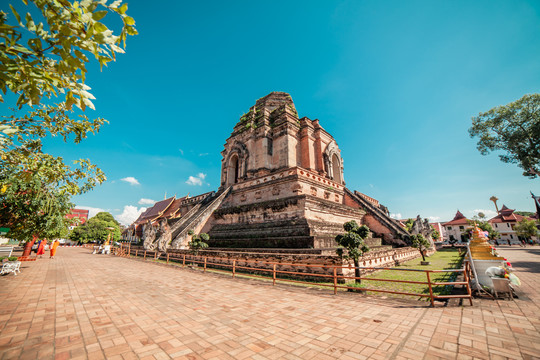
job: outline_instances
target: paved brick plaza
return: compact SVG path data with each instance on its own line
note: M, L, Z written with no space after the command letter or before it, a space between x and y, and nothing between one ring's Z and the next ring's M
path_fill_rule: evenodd
M500 252L512 262L523 284L520 298L513 301L475 300L475 306L431 308L411 302L400 302L345 293L334 296L331 292L305 289L288 286L272 286L265 283L156 265L151 263L103 255L92 255L87 248L60 248L56 260L43 259L24 264L21 275L0 277L0 359L163 359L176 358L199 359L334 359L405 359L540 358L540 248L501 248Z

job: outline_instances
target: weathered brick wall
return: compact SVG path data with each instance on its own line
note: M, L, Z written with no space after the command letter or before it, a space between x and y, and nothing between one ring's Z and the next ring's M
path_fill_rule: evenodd
M271 272L258 270L254 268L272 270L275 263L277 271L287 271L301 273L309 273L333 276L333 266L349 266L349 268L338 269L337 275L354 276L354 270L352 261L344 261L334 254L326 255L310 254L308 248L302 253L294 253L278 252L279 250L268 250L252 252L246 249L242 251L229 251L225 249L219 250L201 250L197 256L197 260L204 261L204 257L207 257L207 263L211 263L227 265L232 265L235 259L237 267L245 267L249 269L238 269L237 271L266 274L271 274ZM407 247L401 248L377 250L366 253L360 261L360 267L392 267L421 256L417 249ZM194 256L189 250L178 249L168 251L170 259L182 259L184 254ZM332 281L332 277L320 277L297 274L286 274L291 278L309 279L320 281ZM361 274L368 274L375 270L363 269ZM153 257L154 252L147 252L147 257ZM303 265L319 265L318 267L302 266ZM139 254L144 251L141 247ZM278 277L284 275L278 273ZM165 258L162 253L161 258ZM213 267L209 264L208 267Z

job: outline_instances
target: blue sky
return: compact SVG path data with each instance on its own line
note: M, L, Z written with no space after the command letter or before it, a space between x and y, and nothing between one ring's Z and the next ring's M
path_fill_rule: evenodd
M476 141L468 136L472 116L540 90L540 2L532 1L168 1L147 2L130 0L128 14L135 18L139 35L128 39L126 52L102 72L92 65L86 80L96 98L96 111L87 110L90 117L104 117L111 122L98 134L78 145L49 141L46 150L69 159L89 157L107 173L108 181L91 192L74 198L77 207L108 210L126 225L150 202L141 199L160 200L166 195L194 195L218 189L222 147L239 118L259 98L273 91L290 92L300 116L320 119L321 125L335 137L344 159L344 176L348 187L378 199L397 217L426 217L441 221L451 220L458 208L468 217L481 210L493 216L492 195L511 208L532 211L534 207L529 191L540 194L540 180L525 179L517 166L500 162L497 155L481 156L476 149Z

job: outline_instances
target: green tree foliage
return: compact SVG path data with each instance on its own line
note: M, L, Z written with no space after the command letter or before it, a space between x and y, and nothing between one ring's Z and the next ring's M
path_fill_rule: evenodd
M433 240L436 241L438 241L440 238L441 237L439 231L434 229L432 226L432 228L433 230L431 235Z
M69 195L65 193L58 193L48 181L35 176L29 173L23 173L18 177L14 177L10 185L3 188L0 197L1 203L0 224L7 224L10 229L8 237L23 241L31 239L33 235L50 239L66 237L69 222L64 216L73 206L70 201Z
M535 216L536 213L535 212L525 211L514 211L514 214L520 215L522 216L531 217Z
M523 237L521 238L529 239L533 236L538 236L538 234L537 223L533 220L531 220L524 218L514 227L514 229L518 236Z
M188 242L188 245L193 254L197 255L199 251L199 250L203 249L208 248L209 245L205 242L211 239L207 233L195 234L193 230L188 231L188 235L192 236L192 238L190 242Z
M100 0L66 1L22 0L29 12L20 15L12 5L10 15L0 10L0 90L6 97L0 96L0 102L12 101L12 115L1 117L0 130L0 205L2 213L9 214L2 217L0 225L14 229L10 236L16 238L37 234L55 232L54 227L72 206L68 206L70 197L88 191L106 179L102 171L86 159L80 159L73 165L64 163L63 159L43 152L42 141L46 136L59 137L63 140L78 143L92 133L96 133L107 120L100 118L90 120L83 112L87 107L94 108L92 102L94 98L86 82L86 65L92 57L102 66L115 59L116 53L124 52L126 37L137 33L134 20L126 14L128 5L116 0L110 4ZM108 22L117 21L109 13L119 18L120 35L116 35L104 23L106 17Z
M423 261L425 261L425 251L427 251L431 245L429 241L422 234L418 234L416 235L412 235L411 238L412 244L411 246L418 249L421 255L422 255Z
M499 106L472 118L472 126L469 130L470 137L479 137L477 147L483 156L492 151L501 150L506 153L499 156L503 162L516 164L524 170L523 175L531 178L535 178L540 175L540 94L529 94L516 101L503 106Z
M103 242L107 240L109 233L113 235L112 241L119 241L121 238L121 229L119 224L109 212L100 212L90 219L84 224L73 229L69 235L69 238L74 241L78 241L85 243L94 241ZM110 230L112 228L115 230Z
M336 250L336 253L343 259L352 259L355 267L355 283L361 283L360 277L359 260L364 254L370 250L364 241L370 235L370 229L365 225L360 226L353 220L344 224L343 227L346 232L335 237L335 240L339 246Z

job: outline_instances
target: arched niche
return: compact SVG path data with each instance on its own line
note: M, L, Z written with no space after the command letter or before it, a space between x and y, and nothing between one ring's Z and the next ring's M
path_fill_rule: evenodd
M329 178L339 184L344 184L343 177L343 160L340 155L340 151L335 141L329 143L324 152L323 157L325 169Z
M249 154L245 145L241 143L237 142L230 147L226 145L226 149L222 163L222 184L226 186L230 186L242 181L246 177Z
M230 156L227 166L227 179L226 184L229 186L238 182L239 176L239 160L238 153L237 155L236 153Z
M335 153L333 154L332 155L331 162L332 170L333 180L339 184L343 183L342 182L341 163L340 159L336 153Z

